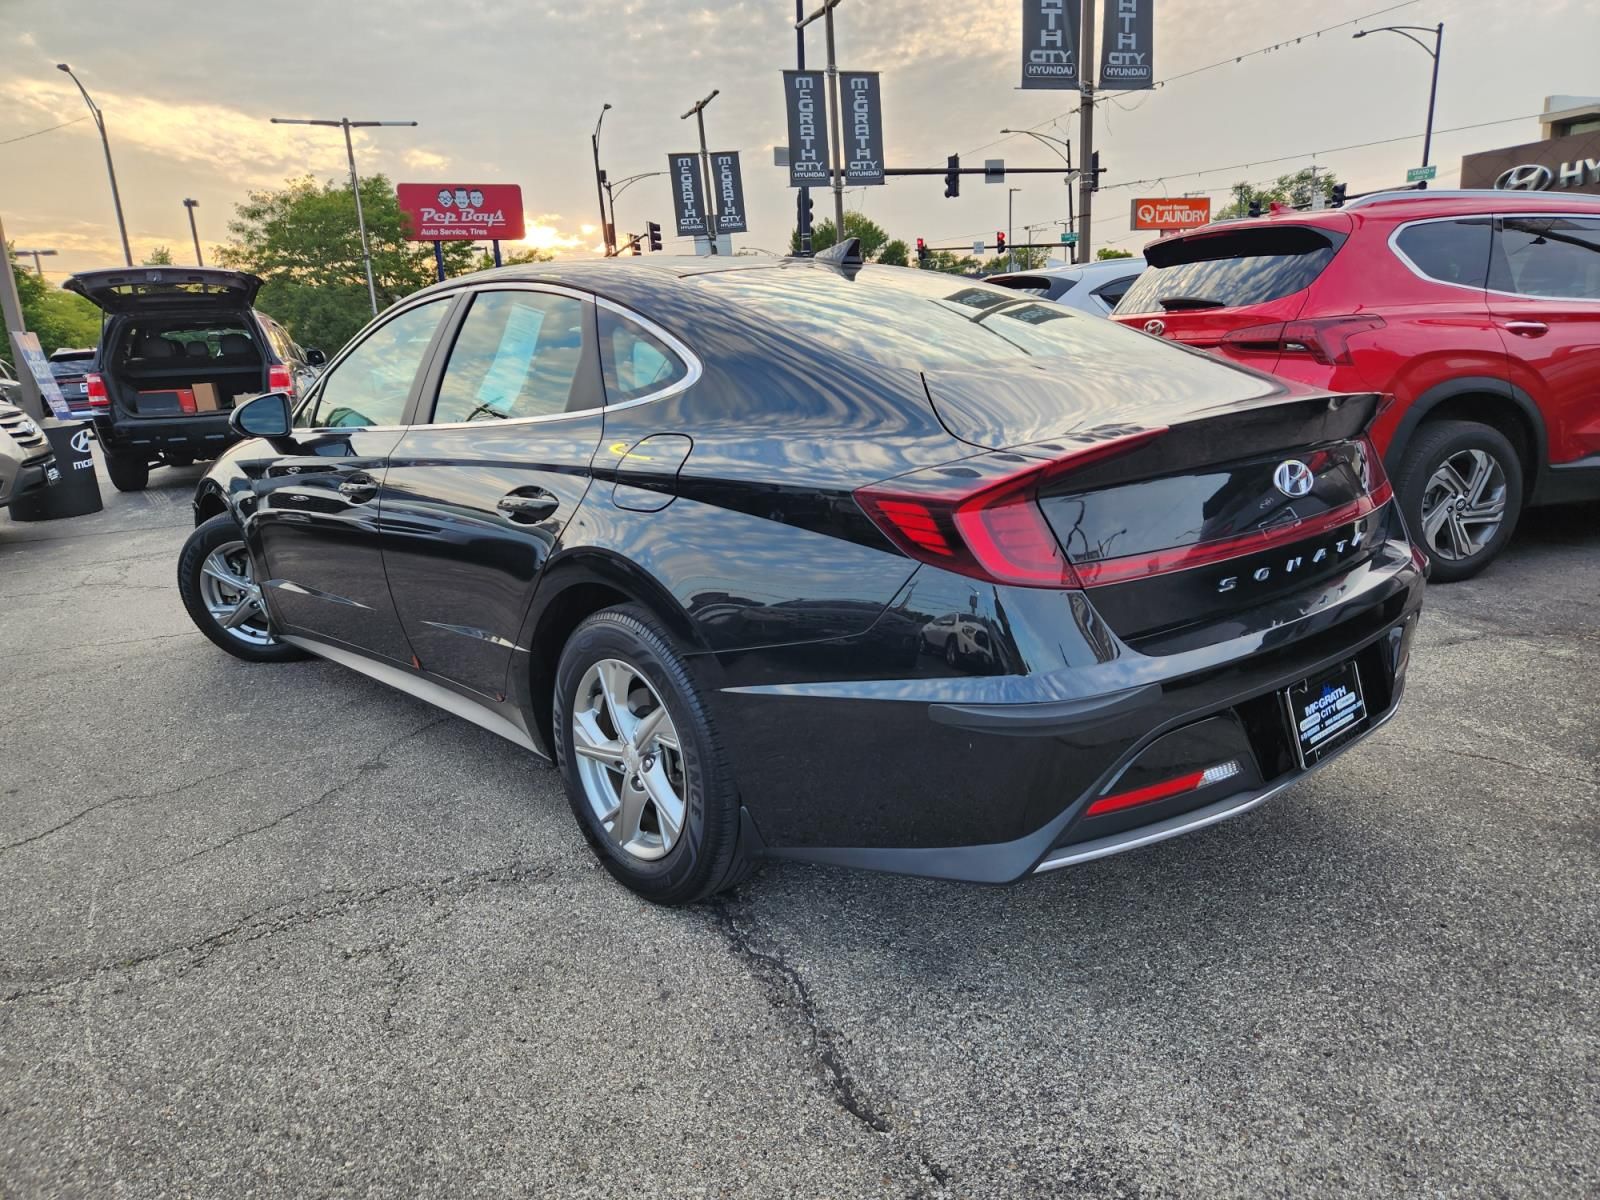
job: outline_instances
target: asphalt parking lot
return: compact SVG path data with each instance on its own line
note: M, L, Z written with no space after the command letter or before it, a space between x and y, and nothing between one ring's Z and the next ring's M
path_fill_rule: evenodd
M711 907L657 911L613 884L584 846L552 771L487 733L328 663L252 666L223 655L190 626L173 584L197 469L154 471L151 490L72 521L0 528L0 1196L1017 1196L1596 1195L1600 1174L1600 507L1535 512L1511 552L1478 580L1431 591L1403 714L1363 748L1252 814L1184 839L999 891L775 864Z

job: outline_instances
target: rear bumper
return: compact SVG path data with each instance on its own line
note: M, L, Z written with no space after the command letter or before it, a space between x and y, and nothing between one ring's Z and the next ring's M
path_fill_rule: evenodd
M56 468L53 454L47 454L20 465L13 474L9 474L5 464L0 464L0 507L6 506L18 499L50 484L50 472Z
M729 662L716 706L747 806L769 854L815 862L976 882L1000 883L1162 840L1248 810L1311 773L1297 762L1280 699L1283 690L1347 659L1358 661L1370 711L1363 733L1321 762L1329 761L1391 719L1400 703L1411 632L1422 601L1423 577L1406 544L1395 539L1291 613L1284 609L1231 637L1160 657L1131 651L1085 611L1076 626L1047 614L1061 596L1001 588L990 619L981 604L972 619L991 620L1023 658L1059 653L1063 659L1050 671L961 674L921 658L917 678L840 680L790 683L734 682L742 674L774 678L773 660ZM1196 754L1212 752L1210 761L1239 760L1239 774L1187 797L1091 819L1084 814L1094 799L1194 768ZM907 599L925 613L965 600L972 589L965 581L937 604L927 595ZM875 653L868 636L851 648L850 659L870 669Z
M111 420L103 416L96 419L96 432L106 449L124 453L143 452L152 455L165 452L185 453L197 459L213 458L238 439L229 425L229 412L217 412L178 417L136 418L119 416Z

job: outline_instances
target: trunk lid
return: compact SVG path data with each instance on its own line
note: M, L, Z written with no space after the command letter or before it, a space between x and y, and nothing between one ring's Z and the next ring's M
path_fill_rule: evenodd
M113 269L77 273L63 284L65 290L81 295L109 314L144 314L210 308L242 311L251 309L263 281L253 274L219 269L157 266Z

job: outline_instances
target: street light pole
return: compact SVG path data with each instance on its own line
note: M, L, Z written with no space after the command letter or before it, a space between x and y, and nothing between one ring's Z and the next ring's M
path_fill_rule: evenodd
M13 247L12 252L19 257L26 255L34 258L36 274L43 278L43 273L40 258L44 256L56 256L59 252L54 249L28 249L20 247Z
M82 83L66 63L59 63L57 69L67 74L77 86L94 119L101 138L121 241L127 266L133 267L131 251L103 114L90 96Z
M306 125L342 128L346 145L349 170L372 313L376 317L378 309L370 249L359 190L359 182L353 150L351 128L388 127L415 127L418 123L414 121L353 121L346 117L338 119L293 119L273 117L269 120L275 124Z
M600 165L598 140L605 113L613 107L607 102L603 105L591 138L597 194L601 218L601 231L607 257L613 256L615 252L613 229L614 222L608 218L605 191L605 176Z
M195 209L198 205L198 201L186 197L182 202L187 211L198 266L203 267L203 258L197 232Z
M1013 201L1014 195L1023 189L1012 187L1008 189L1007 259L1007 269L1012 272L1015 268L1015 253L1013 245L1014 239L1013 210Z
M720 94L720 89L713 89L708 95L693 105L680 119L696 118L701 152L701 166L705 187L707 210L709 253L716 256L719 252L718 243L718 214L704 124L704 108Z
M835 42L833 11L843 0L824 0L823 6L797 23L796 28L801 29L820 17L824 20L827 61L826 100L833 108L833 120L829 123L831 168L837 241L842 243L845 236L843 191L844 177L843 123Z
M1093 190L1099 181L1093 168L1093 136L1094 86L1089 80L1096 61L1095 51L1096 0L1084 0L1079 48L1079 74L1081 85L1079 142L1080 146L1079 205L1081 228L1078 239L1076 261L1081 264L1089 261Z
M1076 224L1074 213L1073 183L1076 175L1072 167L1070 140L1050 137L1031 130L1006 129L1000 130L1001 134L1030 136L1045 145L1063 159L1066 169L1065 181L1067 188L1067 201L1068 217L1066 223L1067 230L1076 236Z
M1387 26L1355 32L1352 38L1362 38L1370 33L1393 32L1405 37L1417 45L1432 58L1432 68L1422 161L1421 165L1425 167L1431 164L1431 140L1433 129L1444 23L1440 22L1435 27L1413 26ZM1433 34L1435 44L1431 50L1415 33ZM1425 189L1427 180L1421 180L1419 185Z

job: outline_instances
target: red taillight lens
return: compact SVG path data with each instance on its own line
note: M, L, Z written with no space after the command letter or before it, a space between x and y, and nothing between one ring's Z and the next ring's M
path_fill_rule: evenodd
M90 372L85 375L86 394L90 408L109 408L110 402L107 388L103 377L98 373Z
M1047 588L1080 587L1081 583L1037 504L1039 485L1069 471L1133 449L1166 432L1159 428L1093 442L1050 461L1033 464L960 492L938 486L917 488L915 476L860 489L854 494L860 507L896 546L913 559L988 582Z
M294 380L290 368L286 365L275 365L268 368L268 390L293 394Z
M1242 351L1306 354L1315 361L1327 365L1352 365L1348 342L1356 335L1385 327L1385 321L1375 314L1315 318L1286 322L1276 322L1234 330L1223 336L1220 342L1223 346Z

